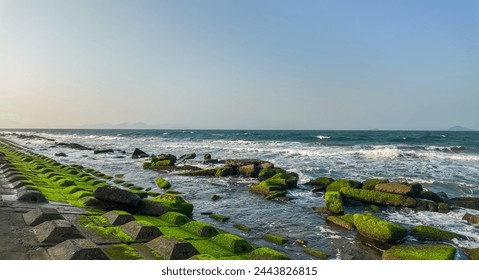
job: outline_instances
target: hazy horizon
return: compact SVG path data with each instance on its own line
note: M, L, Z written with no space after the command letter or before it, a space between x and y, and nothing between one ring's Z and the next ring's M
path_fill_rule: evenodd
M276 1L268 0L150 1L100 0L66 1L0 0L0 128L83 128L144 122L146 127L170 129L263 129L314 130L444 130L457 125L479 131L479 4L478 0L452 1L441 0L369 1L336 0L310 1Z

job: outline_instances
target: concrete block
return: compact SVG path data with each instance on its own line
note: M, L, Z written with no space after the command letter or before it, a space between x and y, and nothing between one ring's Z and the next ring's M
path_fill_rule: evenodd
M162 235L161 231L156 227L152 225L147 225L136 221L132 221L119 227L121 228L120 229L132 237L135 241L140 242L147 242L153 239Z
M133 216L127 213L122 213L119 211L109 211L103 215L108 221L111 225L121 225L125 224L134 220Z
M44 203L48 202L44 196L39 191L33 190L23 190L18 192L17 193L17 200L22 201L29 202L33 202Z
M47 251L51 258L55 260L108 260L109 258L105 254L96 244L91 241L87 239L70 239L56 245L48 249Z
M38 208L23 214L23 218L25 222L28 226L35 226L40 224L46 221L55 220L61 220L65 219L63 217L56 209L52 208Z
M47 244L57 244L72 238L83 238L79 231L69 222L65 220L53 220L44 222L38 225L33 228L33 232L37 238L40 243Z
M161 236L152 240L146 244L148 247L166 259L171 260L183 260L188 259L195 255L200 254L193 246L193 245L188 242L184 240L172 237Z

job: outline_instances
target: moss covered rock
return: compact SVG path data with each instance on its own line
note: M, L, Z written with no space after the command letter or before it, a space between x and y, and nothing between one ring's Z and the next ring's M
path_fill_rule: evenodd
M215 176L217 169L215 168L211 169L205 169L189 171L179 173L179 175L186 176Z
M352 230L354 229L354 224L352 219L348 219L344 217L347 215L339 216L328 215L326 218L327 221L338 226L351 231ZM351 214L346 214L352 218L354 216Z
M201 237L211 237L215 236L219 234L218 230L212 226L203 222L197 221L191 221L181 226L181 228L185 230Z
M286 244L288 241L288 239L284 238L283 237L271 234L265 234L264 236L263 234L263 239L277 244L282 245Z
M233 253L246 253L251 252L253 251L253 247L244 239L240 237L230 234L219 234L209 239L209 241L224 248L229 251Z
M384 252L382 258L385 260L453 260L455 255L456 250L455 247L448 245L395 245L389 249Z
M309 181L306 185L310 185L315 187L312 190L312 192L322 192L326 191L327 186L334 182L334 179L327 177L320 177Z
M338 191L342 188L361 188L362 184L361 182L353 180L345 179L337 179L327 186L326 191Z
M441 241L446 241L461 237L458 234L448 231L435 228L430 226L419 225L412 228L412 234L416 239L420 240Z
M163 189L167 189L171 188L171 184L168 181L161 177L159 177L156 179L156 183L159 188Z
M340 214L344 212L344 209L342 200L341 195L339 192L335 191L329 191L325 193L325 201L327 209L332 213L336 214Z
M387 243L394 243L406 238L407 234L407 230L403 227L399 225L385 221L375 216L369 216L361 214L354 214L354 225L362 236L379 241Z
M466 248L462 248L463 251L466 256L471 260L479 260L479 248L472 249Z
M329 256L329 255L319 250L311 248L304 248L303 251L308 254L315 257L316 258L322 260L326 260Z
M385 183L389 183L389 180L385 179L374 178L366 180L363 182L362 183L362 188L365 189L370 190L374 190L374 187L379 184Z
M169 210L169 211L178 212L187 215L191 215L191 214L193 210L193 206L192 204L185 201L181 196L173 194L166 193L161 195L154 198L150 198L148 199L162 204L166 206Z
M392 193L413 197L418 197L419 195L422 191L423 190L422 185L418 184L414 184L394 183L383 183L381 184L377 184L374 188L374 190L384 192Z
M388 193L371 190L356 189L348 187L349 188L341 188L340 192L344 198L361 201L362 202L374 204L379 205L386 205L400 207L412 207L416 206L416 201L414 198L397 194Z
M256 260L289 260L289 257L281 253L269 248L260 248L256 249L252 252L248 254L249 258Z
M258 179L261 181L263 181L270 178L279 173L286 173L286 171L280 168L271 167L269 168L265 168L260 171L258 175Z
M216 171L214 175L217 177L225 177L230 176L237 175L237 170L231 167L223 167L225 168L220 168L216 169Z

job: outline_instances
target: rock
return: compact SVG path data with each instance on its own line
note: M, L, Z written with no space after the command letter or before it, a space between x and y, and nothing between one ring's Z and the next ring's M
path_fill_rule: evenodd
M134 220L133 216L130 214L126 212L115 210L103 214L103 217L105 217L111 225L122 225Z
M154 239L147 243L146 245L151 249L163 257L168 260L186 260L200 253L188 242L184 240L178 238L172 237L161 236Z
M35 209L23 214L23 218L25 222L28 226L36 226L46 221L55 220L60 220L64 219L62 215L56 209L52 208L37 208Z
M142 221L132 221L120 226L121 230L130 236L137 242L147 242L152 240L162 235L161 231L156 227L146 222Z
M221 222L225 222L229 220L230 220L230 218L226 216L219 214L212 214L210 215L209 216L209 217L217 221Z
M159 188L163 189L167 189L171 188L171 184L168 181L161 177L159 177L156 179L156 183Z
M379 184L374 187L374 190L384 192L392 193L413 197L418 197L422 190L422 186L419 184L413 184L391 183L382 183L384 184Z
M207 153L208 154L204 154L204 160L207 161L212 159L211 154Z
M268 179L263 181L259 184L250 186L250 190L254 192L266 195L270 195L274 192L280 192L285 191L296 186L297 182L297 177L290 173L279 173Z
M326 205L326 206L331 213L336 214L341 214L344 212L344 208L342 200L341 195L339 192L331 191L325 193L325 197L324 197Z
M65 220L52 220L50 221L46 221L38 225L33 228L33 232L37 238L40 243L45 244L57 244L64 241L68 239L77 238L84 238L73 225L69 222Z
M471 260L479 260L479 248L469 249L471 248L461 248L465 255Z
M326 191L338 191L342 188L346 188L344 187L351 188L361 188L362 186L361 182L355 181L356 180L342 179L338 179L336 180L327 186Z
M34 190L30 190L26 189L28 190L22 190L17 192L17 200L22 201L29 202L42 203L46 203L48 202L46 198L38 191Z
M303 251L308 254L318 259L322 260L326 260L329 256L329 255L319 250L311 248L304 248Z
M399 241L407 237L407 230L403 227L399 225L382 220L377 217L359 214L354 214L354 225L362 236L375 240L387 243L394 243Z
M315 186L315 187L313 190L313 192L319 192L319 191L323 192L325 191L327 186L333 182L334 182L334 179L327 177L318 177L318 178L310 180L310 181L306 183L306 185Z
M271 163L266 161L264 161L257 159L229 159L225 160L225 166L227 167L231 167L238 168L242 166L253 164L261 167L261 169L274 167L275 166Z
M253 251L253 247L244 239L238 236L226 233L227 234L219 234L209 239L209 241L233 253L238 254L247 253Z
M455 198L451 198L448 202L449 202L451 206L467 208L472 209L479 210L479 198L475 197L459 197Z
M478 225L479 225L479 216L476 216L469 213L467 213L463 216L462 220L464 220L471 224Z
M351 231L354 229L353 219L353 215L351 214L346 214L346 215L340 216L338 216L328 215L326 218L327 221L338 226ZM348 215L349 217L350 218L345 218L345 216Z
M179 173L179 175L186 176L215 176L216 172L217 174L218 169L214 168L212 169L206 169L196 170Z
M193 159L196 158L196 153L188 153L190 154L186 154L181 156L180 157L178 160L178 162L182 162L189 159Z
M160 203L154 201L143 199L142 199L139 204L139 212L146 215L156 216L160 216L168 212L170 210L166 206Z
M383 252L382 260L453 260L455 255L456 251L455 247L448 245L396 245Z
M385 183L389 183L389 180L385 179L374 178L366 180L363 182L362 183L362 188L365 189L370 190L374 190L374 187L379 184Z
M449 205L446 203L430 201L431 200L416 199L417 203L415 207L413 209L417 211L428 211L433 212L448 213L449 211Z
M210 238L219 234L218 230L210 225L203 222L197 221L191 221L181 226L181 229L185 230L194 234L198 236L203 237Z
M149 155L143 151L137 148L136 147L132 155L132 159L145 158L149 157Z
M100 201L103 207L109 210L124 210L131 213L135 213L138 212L138 205L141 199L138 195L128 191L121 189L113 187L107 186L97 188L93 193L93 196Z
M166 193L161 195L154 198L149 198L147 199L164 205L166 207L171 211L181 213L185 215L191 215L191 214L193 210L193 206L192 204L185 201L181 196L173 194Z
M447 202L449 199L446 193L444 192L437 192L436 194L445 202Z
M248 254L252 259L257 260L289 260L289 257L272 249L268 248L257 248L252 252Z
M50 248L47 251L50 256L53 260L107 260L109 259L97 245L91 241L86 239L71 239L65 241Z
M269 167L271 168L265 168L260 171L258 175L258 179L261 181L263 181L270 178L279 173L287 173L286 171L280 168L274 168Z
M419 195L418 197L422 199L430 200L436 202L445 202L440 196L435 193L431 191L429 191L423 190Z
M159 161L164 161L168 160L169 161L174 165L176 163L177 159L177 157L171 154L161 154L156 157Z
M218 177L222 177L233 176L238 174L237 169L230 167L223 167L225 168L220 168L216 169L215 176Z
M429 226L419 225L412 228L412 234L415 238L419 240L436 241L449 241L456 238L456 239L460 237L459 235L452 232L447 231L439 229Z
M270 242L275 243L279 245L283 245L287 243L288 241L288 239L284 238L283 237L271 234L265 234L264 236L263 234L263 239Z
M348 188L341 188L340 192L344 199L345 198L353 200L357 200L362 202L379 205L402 207L414 207L417 203L415 199L410 197L397 194L381 192L372 190L357 189L346 187Z
M247 177L251 177L256 178L261 170L261 168L259 165L251 164L247 164L249 165L240 166L238 169L240 174Z
M56 143L55 145L60 147L64 147L73 149L82 150L92 150L94 149L90 148L84 146L80 144L74 143Z
M94 150L94 154L99 154L110 153L114 153L114 150L112 149L103 149L99 150Z
M64 153L62 152L58 152L54 154L54 156L59 157L66 157L68 156Z

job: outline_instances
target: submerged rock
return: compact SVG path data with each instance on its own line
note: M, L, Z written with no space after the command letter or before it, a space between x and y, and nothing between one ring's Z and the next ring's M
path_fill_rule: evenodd
M68 156L64 153L62 152L58 152L54 154L54 156L59 157L66 157Z
M456 238L456 239L460 237L458 234L448 231L435 228L430 226L418 225L413 228L411 233L415 238L419 240L438 241L448 241Z
M93 149L82 145L77 143L56 143L55 145L59 147L64 147L73 149L82 150L93 150Z
M132 159L145 158L149 157L149 155L143 151L137 148L134 149L136 150L134 150L132 155Z
M424 199L436 202L445 202L439 195L431 191L428 191L424 190L419 194L418 198Z
M196 158L196 153L188 153L190 154L186 154L181 156L180 157L178 160L178 162L182 162L189 159L193 159Z
M479 227L479 216L476 216L469 213L467 213L463 216L462 220L464 220L471 224L478 225Z
M99 154L110 153L114 153L114 150L112 149L102 149L98 150L94 150L94 154Z

